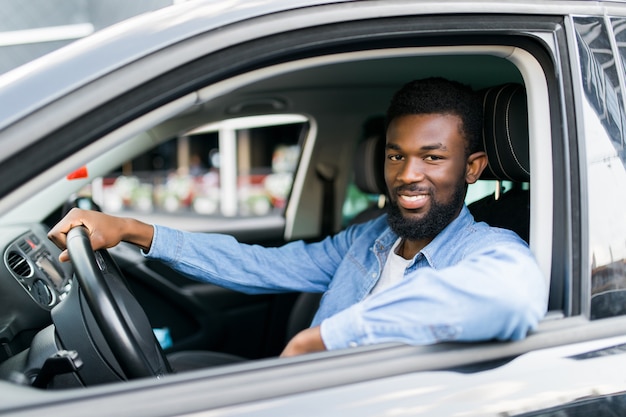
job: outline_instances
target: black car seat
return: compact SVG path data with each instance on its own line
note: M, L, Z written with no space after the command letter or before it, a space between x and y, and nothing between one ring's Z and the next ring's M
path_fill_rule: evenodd
M485 197L469 205L469 209L477 221L483 221L492 226L506 228L514 231L528 243L529 235L530 201L529 180L530 182L528 121L526 95L524 86L512 83L488 88L482 91L484 116L483 133L483 146L490 162L479 179L484 180L510 181L514 185L508 190L498 189L491 195Z

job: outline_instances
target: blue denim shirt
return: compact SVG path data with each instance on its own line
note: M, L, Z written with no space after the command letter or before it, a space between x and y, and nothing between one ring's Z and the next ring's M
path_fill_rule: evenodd
M368 296L380 276L392 246L398 237L387 225L386 215L366 223L354 226L316 243L292 242L278 248L239 244L231 235L191 233L154 225L154 239L146 256L163 261L178 271L194 279L252 294L291 291L324 293L312 325L321 325L322 342L330 349L386 342L402 342L412 344L429 344L442 341L514 340L523 338L545 314L547 303L546 283L526 243L512 232L475 222L468 209L464 206L460 215L421 251L408 266L402 280L375 294Z

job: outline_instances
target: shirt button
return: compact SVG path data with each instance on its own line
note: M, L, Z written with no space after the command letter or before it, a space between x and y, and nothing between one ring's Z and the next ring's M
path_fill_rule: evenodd
M372 273L372 278L376 278L376 273Z
M352 341L350 342L349 342L348 346L352 348L356 347L358 346L356 342Z

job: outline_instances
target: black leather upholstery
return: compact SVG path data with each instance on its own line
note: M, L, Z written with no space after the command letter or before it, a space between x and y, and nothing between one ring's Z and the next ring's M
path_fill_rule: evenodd
M515 184L512 189L508 190L500 195L496 200L494 193L472 203L468 207L476 221L483 221L492 226L504 228L514 231L523 239L527 242L529 241L529 226L530 194L528 189L522 188L519 184Z
M482 91L484 116L483 139L484 149L488 156L489 163L480 179L513 181L513 187L500 195L489 195L469 205L470 210L477 221L483 221L493 226L506 228L514 231L528 243L529 233L530 191L521 185L530 181L528 122L525 88L519 84L506 84L488 88Z
M483 145L489 159L489 164L480 179L507 180L518 182L528 182L530 178L528 135L527 102L524 86L511 83L486 89L481 92L483 96L484 123L483 128Z

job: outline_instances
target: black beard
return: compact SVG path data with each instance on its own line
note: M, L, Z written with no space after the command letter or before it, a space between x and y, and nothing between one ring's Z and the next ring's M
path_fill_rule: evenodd
M390 199L387 210L388 214L388 223L390 227L398 236L408 240L415 240L432 239L440 233L447 225L451 223L458 213L464 201L466 188L464 184L460 183L456 189L449 203L440 203L431 198L432 204L430 209L424 218L416 220L404 217L396 201Z

